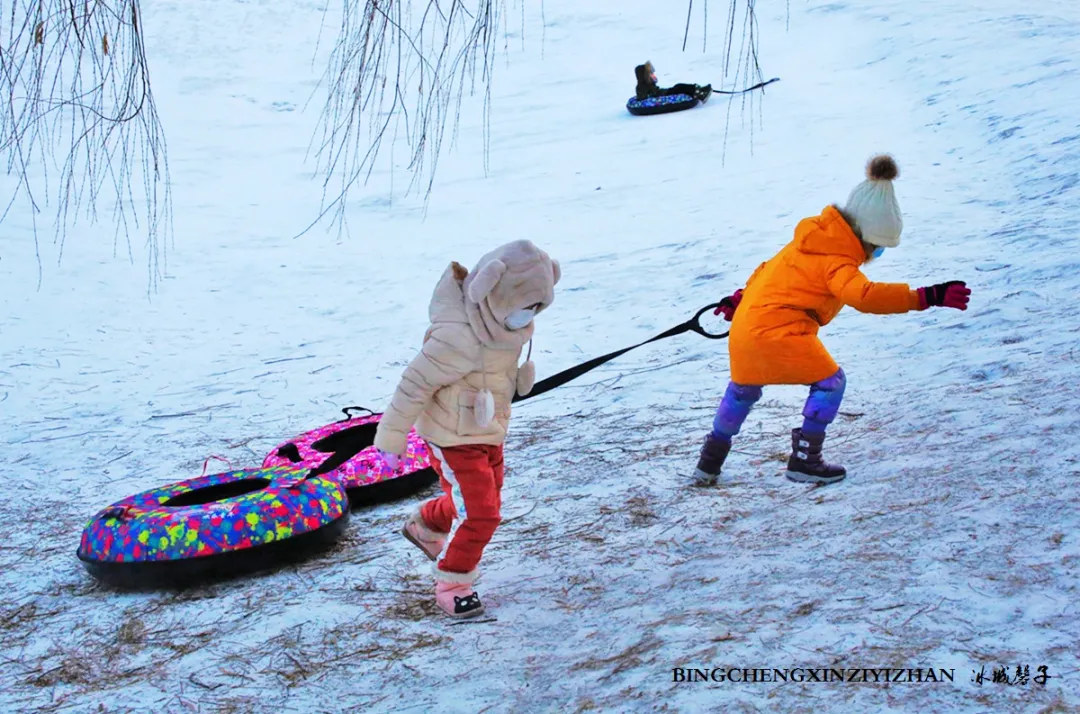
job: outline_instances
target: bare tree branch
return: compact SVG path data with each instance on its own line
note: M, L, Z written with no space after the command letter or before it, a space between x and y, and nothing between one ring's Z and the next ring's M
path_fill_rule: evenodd
M411 3L407 0L366 0L361 11L356 0L344 0L341 30L324 77L329 92L322 114L322 136L316 153L321 171L325 172L323 209L312 225L333 212L340 229L345 226L345 198L355 183L369 179L385 139L392 145L403 134L411 150L409 168L412 173L409 190L420 184L427 168L426 191L429 195L447 126L452 119L455 134L467 85L471 95L478 70L484 86L485 170L492 75L499 17L506 0L430 0ZM339 182L331 194L330 185L336 178ZM419 14L414 12L414 4L421 7Z
M0 224L20 197L30 204L41 285L42 268L36 216L48 202L52 172L60 173L55 184L56 236L61 260L68 227L76 224L81 211L94 223L106 189L113 193L114 253L123 236L129 258L134 259L130 238L132 227L145 229L150 288L156 287L164 265L166 245L158 239L171 228L171 195L168 176L166 145L151 90L141 26L141 12L137 0L3 0L0 21L0 90L3 102L0 123L0 151L6 156L8 174L17 177L17 187L0 216ZM54 151L63 146L68 154L58 163ZM140 225L139 214L145 214L145 226Z

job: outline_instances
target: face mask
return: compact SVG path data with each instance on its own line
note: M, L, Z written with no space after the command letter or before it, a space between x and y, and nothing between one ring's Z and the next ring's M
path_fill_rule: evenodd
M880 258L884 251L886 247L879 246L871 253L871 257L875 259Z
M536 313L536 308L525 308L511 313L504 319L504 325L510 330L516 330L524 328L531 323Z

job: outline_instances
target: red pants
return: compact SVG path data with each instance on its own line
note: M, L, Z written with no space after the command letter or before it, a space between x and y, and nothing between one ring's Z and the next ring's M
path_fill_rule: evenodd
M503 446L473 445L441 448L428 443L432 466L439 475L444 494L425 503L420 510L425 523L432 531L450 533L436 566L439 571L463 576L457 579L468 580L474 575L484 549L489 542L500 522L501 491L504 473Z

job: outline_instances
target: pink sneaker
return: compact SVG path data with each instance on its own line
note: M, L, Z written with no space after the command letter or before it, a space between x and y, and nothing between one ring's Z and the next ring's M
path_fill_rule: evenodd
M479 597L470 584L436 580L436 604L448 615L455 618L468 618L483 614L484 608Z
M435 561L445 545L446 534L441 534L428 528L424 523L418 509L410 517L402 529L402 533L405 538L422 550L430 560Z

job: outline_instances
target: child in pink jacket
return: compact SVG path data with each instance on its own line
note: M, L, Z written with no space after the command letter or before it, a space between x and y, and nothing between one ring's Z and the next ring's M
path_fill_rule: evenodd
M426 442L444 493L415 511L403 527L403 535L434 561L436 604L453 618L479 615L484 608L472 587L483 551L500 522L501 490L503 482L503 445L510 420L510 404L515 392L524 395L532 390L536 367L528 361L518 369L522 349L533 337L533 317L552 304L560 272L559 264L529 241L521 240L506 244L484 256L471 273L455 261L446 270L435 289L429 310L431 322L421 351L407 367L376 432L375 445L394 469L413 425Z

